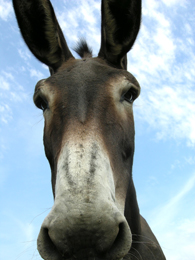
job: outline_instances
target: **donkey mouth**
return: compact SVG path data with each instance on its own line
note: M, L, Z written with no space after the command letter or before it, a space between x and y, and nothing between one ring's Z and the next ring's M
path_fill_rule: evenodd
M101 254L101 255L96 253L93 249L89 248L85 249L80 250L74 254L69 258L65 257L61 257L63 258L59 260L123 260L123 258L111 258L109 257L105 254Z

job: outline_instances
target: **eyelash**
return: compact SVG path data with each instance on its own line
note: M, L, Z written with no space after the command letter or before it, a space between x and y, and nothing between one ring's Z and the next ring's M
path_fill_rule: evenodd
M122 101L126 101L131 104L136 99L138 94L136 90L132 88L129 89L129 90L122 95L121 100Z
M49 108L47 100L39 96L40 97L37 97L35 101L35 105L44 112L45 110Z

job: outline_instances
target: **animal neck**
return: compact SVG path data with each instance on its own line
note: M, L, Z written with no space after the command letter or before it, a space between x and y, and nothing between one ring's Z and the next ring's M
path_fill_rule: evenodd
M129 183L126 200L125 203L125 217L128 223L130 228L133 235L141 235L141 227L140 216L136 193L134 185L132 178L131 178Z

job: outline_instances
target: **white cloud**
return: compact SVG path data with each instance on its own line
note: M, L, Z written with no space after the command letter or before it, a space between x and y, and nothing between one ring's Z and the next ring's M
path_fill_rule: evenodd
M12 5L11 1L0 0L0 18L5 21L7 21L8 17L11 15L12 11Z
M17 102L21 102L27 99L27 95L23 88L16 82L15 78L11 72L9 71L13 71L11 67L9 70L5 71L5 70L1 72L0 79L0 90L1 88L0 95L1 100L0 107L0 119L1 123L6 124L8 124L13 118L13 111L15 110L14 106Z
M169 202L163 209L163 211L167 213L168 212L172 211L173 208L178 206L178 204L182 198L190 192L195 185L195 174L193 174L190 178L184 185L180 191L180 192L177 193Z
M136 111L138 111L138 117L142 120L146 121L149 125L157 131L157 138L160 139L172 138L175 139L183 139L183 138L187 140L188 145L195 145L195 99L194 90L189 89L185 91L181 85L178 89L171 88L170 86L161 86L161 88L154 88L148 91L140 98L138 107L136 107Z
M24 50L20 49L18 49L18 54L19 52L20 57L26 61L27 61L31 58L30 51L29 53L28 49L25 48Z
M13 75L9 72L3 71L2 73L4 74L7 79L8 77L8 79L13 81L14 79Z
M157 238L160 238L159 242L167 258L173 260L191 260L195 259L194 240L195 242L195 217L184 218L180 219L179 215L182 215L182 211L185 210L183 204L187 196L191 195L195 186L195 174L192 174L188 180L183 185L180 191L174 196L163 206L155 209L151 217L152 228ZM186 209L190 212L190 208ZM188 212L187 215L191 216Z
M143 2L143 6L142 11L143 15L153 15L151 14L159 8L159 2L154 0L146 0L144 1ZM149 8L144 8L147 7Z
M167 225L163 232L158 232L158 228L155 234L160 237L161 237L161 239L160 243L163 250L167 259L176 260L194 260L195 258L194 242L195 240L195 228L194 230L195 222L195 218L193 219L183 219L182 221L173 223Z
M0 89L5 90L9 90L10 88L10 86L6 79L4 77L0 75Z
M2 123L7 124L12 118L12 111L9 105L4 103L0 105L0 119Z
M185 161L189 164L191 165L195 164L195 156L190 156L186 158L185 157Z
M35 77L39 80L43 78L44 77L43 73L42 73L39 71L34 69L30 69L30 75L31 77Z
M1 255L2 259L6 259L7 257L5 256L11 255L11 259L34 259L33 256L38 251L35 251L36 245L36 241L35 226L31 223L29 223L25 221L15 213L14 215L9 209L9 212L7 211L2 212L2 222L3 224L1 230L0 239L5 242L1 244ZM10 253L10 245L12 249ZM29 256L32 255L32 258ZM14 252L13 256L12 252ZM42 258L37 258L40 259Z
M177 5L175 6L180 5L184 5L186 1L187 0L162 0L165 5L173 7L171 6L175 5L173 6Z
M170 223L173 221L175 217L181 209L180 210L180 205L185 196L190 193L195 186L195 174L193 174L186 182L178 193L174 196L163 206L162 207L155 210L152 215L153 217L153 222L152 220L153 226L153 227L158 229L158 228L162 230Z
M59 22L69 46L69 48L74 47L79 38L83 37L86 38L89 43L89 45L93 47L94 52L96 55L100 47L100 1L93 1L85 0L78 3L80 4L76 6L74 5L70 6L68 10L63 8L61 11L57 11L57 15Z
M194 46L194 37L192 25L190 16L188 20L184 18L184 27L176 32L176 28L179 22L173 12L171 19L162 7L161 2L157 2L152 0L145 0L143 10L143 19L144 23L141 28L140 35L132 51L129 56L129 69L137 78L142 88L141 97L136 101L135 110L136 114L135 119L142 123L149 125L150 129L155 129L157 139L163 139L172 138L176 140L185 139L188 146L195 146L195 95L194 82L195 74L194 65L195 61ZM167 7L169 11L171 7Z
M193 221L188 220L190 219L186 219L186 221L185 219L183 223L181 223L181 225L177 228L182 231L180 232L183 233L183 231L184 231L190 235L193 234L195 235L195 220Z
M175 225L170 225L169 227L169 231L163 234L163 237L161 233L162 240L161 244L162 248L166 255L167 259L176 260L194 260L195 258L194 242L195 240L195 228L194 230L195 223L195 219L186 219L179 223L175 223Z
M0 96L1 100L2 100L0 104L0 122L4 124L7 124L12 118L12 110L7 99L7 97L10 97L9 92L11 87L9 86L11 85L10 82L9 78L11 77L11 74L7 73L7 75L3 70L2 75L0 75L0 91L1 89Z
M97 11L99 12L100 8L100 4L94 1L93 5L91 2L92 1L83 1L83 4L81 5L80 12L82 19L83 17L85 21L91 25L91 27L94 27L95 26L97 22L97 18L95 17L98 17L93 14Z
M172 23L166 13L166 11L161 9L162 5L162 1L150 0L145 0L143 10L143 23L139 39L136 43L129 57L129 68L137 77L142 87L142 92L140 100L136 104L136 117L139 121L144 123L157 133L157 138L165 139L170 138L179 139L185 139L189 145L194 145L195 135L195 117L195 102L194 81L195 75L194 66L195 62L194 51L194 30L192 26L192 20L187 20L180 25ZM167 204L155 211L151 221L155 226L154 231L155 235L160 236L163 249L166 253L167 259L176 260L195 260L194 249L194 243L195 239L194 232L195 220L193 217L184 219L181 213L181 220L175 219L183 209L181 202L193 191L194 185L194 175L184 185L182 189L170 199ZM21 47L21 43L18 43L20 47L19 52L20 56L25 64L25 67L18 66L13 74L11 74L8 70L2 74L0 81L1 94L5 99L4 103L0 103L0 117L3 123L9 123L13 116L16 120L21 120L21 125L25 127L29 125L29 115L22 119L22 113L18 114L19 118L14 117L13 113L19 112L13 108L16 102L21 102L27 93L24 91L30 91L29 75L34 78L39 79L43 78L42 72L31 68L33 62L32 56L26 47ZM96 53L99 49L100 35L100 2L83 0L79 2L79 8L72 7L71 11L59 10L57 16L71 48L80 36L85 36L94 49ZM34 239L34 244L36 244L36 235L34 235L34 227L25 221L10 220L9 223L15 224L10 227L17 227L17 232L14 232L16 239L24 242ZM165 6L173 8L168 10L171 14L183 0L163 0ZM42 147L42 135L39 139L30 137L28 142L37 142L36 151L28 151L29 155L34 154L39 155L41 150L37 148L38 146ZM0 18L4 19L8 19L10 13L9 9L2 12L2 3L7 3L11 7L11 1L0 0ZM158 178L151 176L149 181L154 187L158 182ZM193 164L195 160L193 156L186 159L189 163ZM31 258L28 250L26 258L18 256L19 259L27 259ZM8 243L8 248L5 260L10 254L10 243ZM28 106L22 104L21 111L27 110L24 107L29 109L29 101ZM35 115L34 121L38 121L42 116L40 112L40 118ZM42 124L37 131L41 136L42 128ZM9 147L6 142L1 148L3 152L5 147ZM174 31L177 27L179 32L176 36ZM18 131L20 135L24 138L24 134ZM17 139L20 137L11 136L11 138ZM18 76L22 69L24 73ZM181 55L184 60L179 60ZM22 131L27 132L21 126ZM22 247L25 251L28 247ZM69 0L68 4L74 2ZM23 62L20 58L18 62ZM11 234L13 238L13 228ZM29 60L32 62L29 66ZM18 85L24 85L24 88ZM180 14L181 19L184 17ZM41 65L46 69L45 65ZM29 128L26 128L28 133ZM15 80L12 75L16 77Z

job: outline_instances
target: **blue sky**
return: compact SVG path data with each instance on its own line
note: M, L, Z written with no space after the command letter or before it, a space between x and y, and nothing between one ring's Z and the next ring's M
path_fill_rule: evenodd
M136 144L133 174L141 213L148 221L159 241L167 258L173 260L195 260L195 109L195 32L194 28L195 20L195 6L193 0L143 0L143 13L141 30L132 51L128 55L128 70L134 74L142 87L141 96L134 102L134 109L136 132ZM49 77L48 69L33 57L23 42L18 29L10 0L0 0L0 146L0 252L0 259L15 260L36 260L41 258L36 250L36 240L42 221L49 211L53 204L50 180L50 169L44 154L44 150L42 142L43 124L43 115L34 105L32 99L35 84L38 80ZM94 55L97 55L100 44L100 1L88 0L52 0L53 5L69 46L73 48L79 37L85 37L93 50Z

